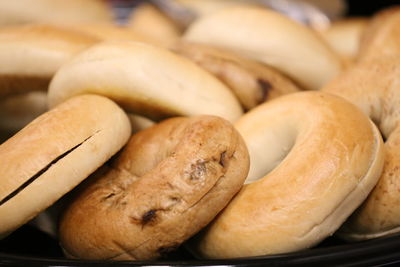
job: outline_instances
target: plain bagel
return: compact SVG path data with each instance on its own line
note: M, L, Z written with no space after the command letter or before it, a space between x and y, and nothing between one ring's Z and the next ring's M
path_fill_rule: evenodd
M338 233L343 238L350 240L361 240L374 238L400 232L400 174L399 170L400 162L400 148L399 144L400 136L400 96L399 92L400 86L400 58L387 56L363 61L344 72L326 86L323 91L341 96L359 107L368 116L376 123L385 139L385 147L386 153L384 169L378 183L366 201L349 219Z
M61 244L67 256L75 258L92 259L137 260L155 259L173 250L211 221L217 214L241 188L248 172L249 160L247 149L241 137L229 122L214 116L197 116L189 118L175 118L167 120L134 135L110 167L100 171L88 180L88 184L79 189L71 204L61 218L60 229Z
M325 86L322 90L343 97L357 106L376 123L385 139L385 146L386 154L383 172L376 186L362 206L355 212L338 232L338 236L348 240L362 240L385 236L400 232L400 174L399 170L400 160L399 146L400 134L400 110L399 106L400 102L400 19L400 7L395 7L382 10L374 15L364 32L360 45L360 51L356 64L341 74Z
M61 67L54 77L49 87L48 99L50 107L62 102L75 95L87 93L91 93L103 95L112 99L130 112L148 117L154 120L158 120L168 117L206 114L220 116L231 121L237 120L243 112L239 102L227 87L215 77L191 61L173 53L164 48L136 42L105 42L96 45L86 50Z
M40 116L0 146L0 154L1 160L0 171L2 175L0 190L0 237L4 237L48 207L97 169L123 146L127 142L131 132L129 120L123 110L110 100L100 96L90 95L85 95L70 99Z
M341 98L327 93L315 92L301 92L284 96L263 104L244 115L235 125L243 137L249 150L251 165L247 183L228 205L208 227L190 242L191 249L204 258L231 258L291 252L312 247L335 232L351 213L358 207L375 185L381 172L384 158L382 137L372 122L355 106Z
M260 61L275 68L294 80L305 89L318 90L341 71L342 67L341 60L316 32L277 12L263 8L245 7L234 7L217 12L199 19L192 23L183 36L184 40L206 44L231 50L240 55Z
M0 96L3 97L12 94L22 93L34 91L47 91L50 80L61 65L70 59L77 53L97 42L98 39L60 26L35 24L30 25L7 27L0 28Z
M113 23L114 16L111 7L103 0L20 0L16 1L0 1L0 26L10 25L14 25L36 23L80 23L84 22L89 23Z

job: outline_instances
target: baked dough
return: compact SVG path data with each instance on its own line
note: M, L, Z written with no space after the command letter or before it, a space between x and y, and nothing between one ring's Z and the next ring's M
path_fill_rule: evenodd
M50 80L61 65L70 59L77 53L98 42L98 39L89 36L85 34L64 28L60 26L35 24L31 25L17 26L0 28L0 98L8 95L36 91L47 91ZM9 3L15 1L5 1Z
M274 254L292 252L312 247L335 232L346 219L365 199L376 183L382 170L384 157L382 137L372 122L357 107L341 98L327 93L311 91L290 94L262 104L245 115L234 124L243 137L249 150L251 165L247 183L228 205L208 227L190 242L191 249L201 256L208 258L232 258Z
M338 74L342 69L342 64L340 59L318 34L311 29L277 12L263 8L247 7L236 7L223 10L201 18L192 23L183 36L184 40L206 44L229 49L240 55L260 61L277 69L294 80L303 88L317 90Z
M190 59L214 75L226 84L232 91L241 103L244 110L250 110L261 103L275 98L285 94L297 92L301 89L293 83L290 79L278 71L271 67L253 60L238 56L233 52L202 44L186 42L179 42L174 46L173 51Z
M225 85L212 75L186 58L177 55L163 48L136 42L105 42L91 47L61 67L52 80L49 89L48 97L50 107L62 102L74 95L89 93L104 95L114 100L129 112L145 116L153 120L160 120L164 118L181 115L185 116L205 114L220 116L231 121L235 120L240 117L243 111L238 100Z
M247 149L241 137L230 123L220 118L212 116L198 116L189 118L173 118L162 122L133 136L127 145L110 167L106 167L88 180L88 184L81 188L60 220L60 238L62 247L69 257L88 259L137 260L155 259L171 251L210 222L216 215L240 189L248 173L249 161Z
M90 23L113 23L114 15L110 6L103 0L20 0L16 1L0 1L0 26L23 24L38 23Z
M89 95L74 97L40 116L0 146L0 153L1 161L0 170L2 174L0 190L0 238L4 237L31 219L49 206L91 174L121 148L128 140L131 134L131 130L129 120L124 112L115 103L101 96Z

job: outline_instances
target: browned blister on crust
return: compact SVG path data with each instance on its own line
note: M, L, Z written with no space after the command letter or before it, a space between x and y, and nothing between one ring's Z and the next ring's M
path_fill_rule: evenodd
M183 242L209 223L241 187L248 173L249 163L248 152L241 137L229 122L214 116L199 116L190 118L176 118L167 120L133 136L128 144L111 165L97 175L81 190L63 215L60 226L61 243L67 255L77 258L126 260L131 259L141 260L157 258L179 246Z

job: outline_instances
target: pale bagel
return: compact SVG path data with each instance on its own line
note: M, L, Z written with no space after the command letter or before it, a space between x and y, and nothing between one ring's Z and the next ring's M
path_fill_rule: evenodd
M209 223L242 186L248 172L249 162L247 149L241 137L230 123L220 118L212 116L197 116L190 118L173 118L162 122L133 136L129 142L110 167L89 178L88 184L80 190L62 217L60 225L60 238L62 247L69 257L91 259L136 260L155 259L172 250Z
M383 56L389 56L393 55L398 56L400 55L400 6L395 6L393 7L384 9L374 15L364 32L361 39L359 52L357 58L358 61L369 60L375 58L379 58Z
M335 21L326 29L319 31L319 32L326 42L333 48L335 52L339 55L345 60L352 61L358 56L361 39L364 30L367 26L369 22L369 18L363 17L352 17Z
M99 41L98 39L59 26L34 24L36 25L30 25L6 27L0 29L0 96L33 91L47 90L50 80L61 65L78 52Z
M318 89L339 73L342 67L340 59L324 41L312 30L298 23L279 13L270 10L259 8L242 7L226 9L201 18L193 23L184 34L183 38L189 41L207 44L232 50L241 55L258 60L272 66L290 77L306 89Z
M148 36L154 40L157 40L160 45L167 47L178 41L182 33L182 30L178 24L173 20L152 4L146 3L142 3L133 10L128 19L126 26L136 32Z
M173 51L190 59L217 77L229 87L239 100L245 110L249 110L261 103L289 93L300 91L300 88L297 86L287 77L271 67L256 61L238 56L229 51L206 45L186 42L179 42L173 47Z
M206 16L224 9L240 6L254 6L258 5L261 6L257 1L247 0L176 0L177 3L186 8L192 12L198 17Z
M216 78L186 58L177 55L163 48L135 42L109 42L96 45L83 52L72 60L62 66L50 83L48 96L50 106L60 103L72 96L85 93L92 93L104 95L112 99L124 107L127 111L146 116L155 120L178 115L195 115L204 114L217 115L232 121L236 120L243 112L238 101L226 86Z
M115 103L101 96L85 95L71 99L40 116L0 146L0 154L1 160L0 171L2 175L0 190L0 237L4 237L52 204L97 169L123 146L128 140L131 134L129 121L126 115Z
M65 28L79 32L91 36L91 37L99 39L99 41L135 41L148 43L156 45L160 45L160 41L153 38L148 34L136 31L125 26L121 26L109 24L82 23L81 23L72 23L74 24L63 25Z
M374 238L400 232L400 174L398 167L400 164L400 149L399 145L400 137L399 135L400 131L399 125L400 119L400 57L391 56L381 57L366 61L365 58L362 63L356 65L349 69L327 85L323 90L340 96L355 104L376 123L385 139L385 147L386 153L384 169L377 185L366 201L350 218L338 234L342 237L349 240L358 240Z
M283 96L261 105L250 111L234 124L243 137L249 150L251 164L247 183L228 205L206 229L192 240L191 248L204 258L231 258L273 254L291 252L312 247L335 232L344 221L362 202L375 185L381 172L384 158L382 137L372 122L355 106L341 98L327 93L315 92L301 92Z
M34 23L69 23L86 22L109 23L113 23L113 14L110 6L103 0L19 0L15 1L0 1L0 26L9 25L25 24Z

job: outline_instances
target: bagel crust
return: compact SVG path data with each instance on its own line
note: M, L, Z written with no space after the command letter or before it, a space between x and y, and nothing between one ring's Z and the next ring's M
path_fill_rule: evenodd
M105 1L101 0L20 0L16 1L0 1L0 26L36 23L82 23L86 22L99 23L107 23L109 24L113 22L113 15L112 10Z
M285 94L296 92L301 90L291 80L276 70L266 65L253 60L238 56L232 52L214 47L205 45L186 42L180 42L173 47L175 52L190 59L217 77L229 87L239 100L245 110L249 110L261 103Z
M131 129L128 117L115 103L101 96L89 95L83 95L71 99L38 117L15 135L0 146L0 155L1 159L0 170L1 175L0 198L0 237L4 237L48 207L97 169L123 146L129 138Z
M275 68L294 80L304 89L318 90L341 71L342 65L340 58L333 51L321 38L317 33L308 28L277 12L263 8L247 7L234 7L214 13L199 19L192 23L182 38L187 41L211 45L231 50L240 55L260 61Z
M337 234L342 238L349 240L362 240L385 236L400 232L400 174L399 170L400 162L400 129L399 125L400 117L399 105L400 101L399 87L400 81L400 57L383 56L379 58L372 58L355 65L344 72L326 86L322 90L343 97L357 106L376 123L385 139L385 148L386 154L383 172L376 186L367 199L343 226Z
M353 105L343 99L327 93L315 92L302 92L287 95L263 104L244 115L235 125L244 138L250 154L251 166L247 183L228 205L206 229L190 242L192 250L205 258L233 258L291 252L312 247L335 232L350 214L358 207L375 185L381 172L383 164L383 145L381 136L370 120Z
M33 91L47 91L50 80L63 63L64 63L77 53L98 41L98 39L86 35L60 26L32 24L34 25L29 25L0 28L0 96L4 96L12 94L23 93Z
M49 87L49 105L53 106L74 95L89 93L104 95L114 100L128 111L157 120L175 116L187 116L207 114L219 116L234 122L243 112L239 102L226 86L216 78L186 58L177 55L163 48L135 42L107 42L93 46L66 64L56 73Z
M90 178L88 184L81 188L62 217L60 225L60 238L62 246L68 257L90 259L137 260L155 259L172 250L209 223L241 187L247 175L249 166L248 152L241 137L229 122L214 116L198 116L190 118L180 117L166 120L133 136L125 148L110 166Z

